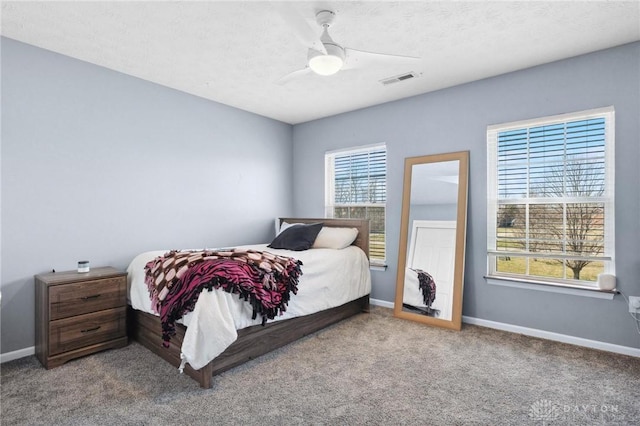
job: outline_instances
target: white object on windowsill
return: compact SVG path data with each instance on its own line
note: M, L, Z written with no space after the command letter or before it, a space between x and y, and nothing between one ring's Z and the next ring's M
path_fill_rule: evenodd
M602 273L597 276L597 280L598 288L604 290L614 290L616 287L616 279L615 275Z

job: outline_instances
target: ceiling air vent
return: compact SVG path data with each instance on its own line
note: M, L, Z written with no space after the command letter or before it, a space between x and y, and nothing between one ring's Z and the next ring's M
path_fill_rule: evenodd
M407 72L409 73L406 73L391 77L381 80L380 81L383 85L387 85L411 79L418 77L417 73L411 72Z

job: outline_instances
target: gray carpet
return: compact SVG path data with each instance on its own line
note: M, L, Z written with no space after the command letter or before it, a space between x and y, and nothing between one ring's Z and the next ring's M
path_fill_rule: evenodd
M461 332L447 331L393 318L389 310L373 306L372 313L358 315L214 378L214 388L205 390L141 346L133 343L122 349L107 351L70 362L56 369L46 371L33 356L6 363L1 366L1 424L6 425L195 425L199 424L272 425L306 424L473 425L640 424L640 359L572 346L465 324Z

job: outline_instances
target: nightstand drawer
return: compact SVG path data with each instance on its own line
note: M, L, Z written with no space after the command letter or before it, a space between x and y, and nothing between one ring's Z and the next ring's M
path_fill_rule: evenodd
M49 339L49 355L53 355L64 352L121 337L126 336L126 306L58 320L50 322Z
M49 290L50 312L50 320L54 320L97 311L107 309L119 307L126 305L126 276L111 278L51 286Z

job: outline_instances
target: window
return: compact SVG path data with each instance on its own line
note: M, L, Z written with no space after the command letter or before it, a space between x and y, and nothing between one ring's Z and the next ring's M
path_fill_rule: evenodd
M614 254L614 109L610 107L522 122L490 126L487 131L488 151L488 277L512 278L550 284L584 287L596 287L597 275L601 273L615 273Z
M386 201L386 148L385 144L380 144L346 150L329 152L325 156L326 167L325 216L331 218L370 218L370 260L373 265L384 265L386 258L385 211Z

